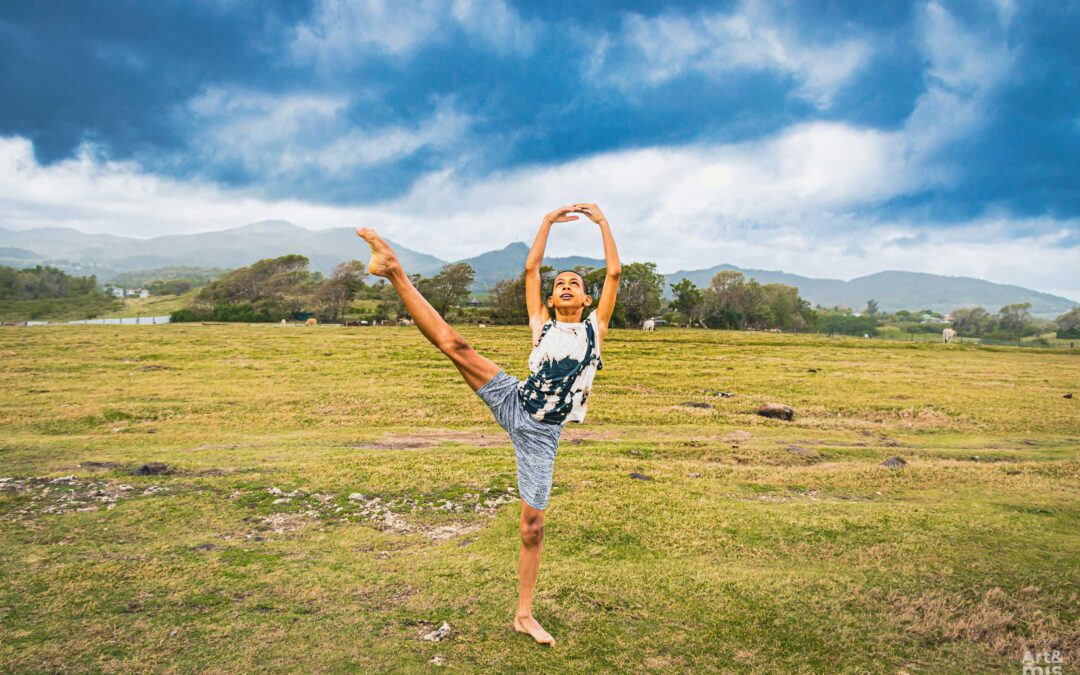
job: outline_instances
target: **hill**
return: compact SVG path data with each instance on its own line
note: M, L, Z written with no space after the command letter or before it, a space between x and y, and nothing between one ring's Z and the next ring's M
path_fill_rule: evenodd
M975 278L900 271L885 271L848 280L812 278L778 271L744 269L725 264L701 270L681 271L666 275L669 286L686 277L701 287L707 286L712 277L721 270L737 270L761 283L782 283L800 288L800 294L814 304L829 307L841 305L858 310L864 308L868 300L875 299L883 311L930 309L944 313L963 307L983 306L993 312L1008 304L1030 302L1032 315L1055 318L1078 303L1066 298L1013 285L1001 284Z
M141 239L104 235L89 235L70 228L47 228L19 231L0 229L0 263L20 267L48 264L78 275L96 274L100 282L112 281L123 274L171 267L188 266L234 269L262 259L297 253L310 258L312 270L328 274L336 264L350 259L367 260L367 251L350 227L313 231L285 221L271 220L222 231ZM718 270L738 270L762 283L782 283L797 287L803 297L823 306L843 305L858 309L874 298L883 310L924 309L946 312L965 306L982 306L994 311L1007 304L1030 302L1035 316L1056 317L1078 303L1073 300L1013 285L1001 284L974 278L888 270L854 279L813 278L779 271L740 268L726 263L705 269L683 270L665 275L670 284L686 278L704 287ZM486 291L500 280L519 275L528 252L527 244L515 241L505 247L463 259L477 271L473 291ZM408 271L431 276L449 261L391 242ZM562 270L580 265L603 266L601 258L575 257L549 258L544 262Z

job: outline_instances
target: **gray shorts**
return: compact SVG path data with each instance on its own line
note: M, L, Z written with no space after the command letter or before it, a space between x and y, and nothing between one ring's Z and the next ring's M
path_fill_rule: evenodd
M539 510L546 508L551 493L554 464L562 425L540 422L527 413L518 396L519 379L501 370L475 393L489 406L499 425L508 432L515 451L517 467L519 496L528 504Z

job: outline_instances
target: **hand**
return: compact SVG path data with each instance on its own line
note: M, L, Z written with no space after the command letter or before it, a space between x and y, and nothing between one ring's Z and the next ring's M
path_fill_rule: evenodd
M596 204L584 203L573 204L573 210L585 214L589 219L598 224L604 224L607 222L605 216Z
M559 222L567 222L577 220L579 216L569 216L568 214L580 210L573 206L565 206L554 210L546 215L544 218L544 222L550 223Z

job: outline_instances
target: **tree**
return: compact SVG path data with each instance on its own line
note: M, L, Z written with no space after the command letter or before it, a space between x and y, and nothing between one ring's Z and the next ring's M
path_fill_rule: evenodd
M8 267L0 267L0 299L9 300L32 300L50 298L62 298L78 296L104 296L94 276L78 277L69 275L58 268L40 265L35 267L18 270Z
M1002 332L1007 333L1010 337L1019 338L1030 333L1030 329L1033 319L1029 311L1032 303L1025 303L1011 304L1001 308L1000 313L999 327Z
M809 302L798 295L798 288L777 283L763 285L762 290L762 305L764 312L759 316L753 317L753 325L759 328L777 328L787 331L805 329L814 321L814 313Z
M981 307L956 309L953 313L954 317L953 327L959 335L970 337L978 336L992 331L996 325L996 320L988 311Z
M372 289L378 294L379 303L377 307L375 318L379 320L389 320L396 321L409 316L404 304L393 285L384 280L380 280ZM421 275L415 273L409 275L410 283L419 288L422 279Z
M640 326L644 320L653 317L660 308L663 287L665 283L663 276L656 272L656 264L651 263L631 263L622 265L617 302L611 321L612 325L617 327ZM606 278L606 269L596 271ZM593 295L594 303L598 301L599 295Z
M236 270L204 287L197 295L191 307L172 314L174 321L216 320L221 321L276 321L288 318L314 305L317 286L312 274L307 270L308 258L294 254L259 261L249 266Z
M492 310L492 318L499 323L508 324L526 324L529 320L525 290L525 277L523 272L515 278L503 280L495 284L489 294L488 303ZM541 289L547 289L552 281L554 274L554 268L543 264L540 271L541 279Z
M697 323L704 328L705 307L703 291L696 286L689 278L685 278L670 287L675 297L670 306L680 313L683 320L689 327Z
M742 272L731 270L723 270L714 275L704 293L707 321L710 327L733 329L743 329L747 327L747 316L750 310L752 290L748 289L748 285Z
M865 314L868 316L873 317L877 315L879 311L879 305L877 301L873 299L867 301Z
M475 270L466 262L447 264L433 277L421 279L418 289L442 317L446 317L447 312L452 308L463 304L470 296L469 288L473 282L475 275Z
M1057 338L1066 339L1080 338L1080 304L1073 307L1067 312L1058 317L1055 321L1057 328Z
M320 284L318 294L322 307L322 313L326 320L331 322L340 320L343 316L345 311L365 285L364 280L368 274L365 263L354 260L338 264L332 272L330 277Z

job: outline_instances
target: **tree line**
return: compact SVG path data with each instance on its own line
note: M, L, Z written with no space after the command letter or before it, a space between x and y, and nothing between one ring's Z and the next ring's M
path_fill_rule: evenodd
M1012 340L1056 330L1060 337L1080 337L1080 306L1052 322L1031 317L1029 304L1007 305L994 315L982 308L957 309L951 322L932 310L883 312L872 298L861 313L848 308L813 306L792 286L776 283L762 284L733 269L719 271L703 289L686 278L672 285L670 299L664 297L665 280L652 262L623 264L618 300L612 319L614 327L637 327L652 317L676 325L718 329L806 331L846 335L896 336L913 333L937 333L950 325L962 336L993 340ZM372 321L397 320L409 317L394 288L384 280L369 284L365 265L358 261L342 262L328 277L308 270L309 260L302 255L289 255L261 261L218 278L201 289L190 308L174 313L173 320L276 321L314 316L332 322L358 316ZM452 320L520 324L528 323L524 273L499 282L486 294L475 298L470 291L476 272L468 263L451 263L432 276L412 275L409 279L443 317ZM586 293L598 300L607 273L604 267L579 266L573 269L584 278ZM540 270L543 293L548 294L558 270L546 265ZM359 300L364 310L354 309Z
M94 276L74 276L54 267L40 265L33 268L18 269L0 265L0 321L20 321L42 319L80 319L91 318L119 307L119 302L104 292Z
M612 320L614 327L639 327L646 319L659 318L670 324L705 328L800 331L848 335L897 336L913 333L937 333L950 325L959 335L988 341L1011 341L1052 332L1065 339L1080 339L1080 305L1051 321L1032 317L1029 303L1007 305L994 314L981 307L956 309L948 319L932 310L883 312L872 298L860 313L846 307L813 307L792 285L762 284L734 270L719 271L703 289L686 278L670 286L671 298L664 298L665 280L652 262L623 264L618 300ZM259 261L221 276L202 287L190 307L174 312L173 321L221 321L270 322L314 316L329 323L357 317L375 321L409 318L393 287L383 279L371 284L364 263L351 261L340 264L327 276L309 270L309 260L301 255L288 255ZM76 314L83 319L114 308L116 301L104 293L94 277L76 277L52 267L42 266L20 270L0 266L0 318L58 318ZM468 263L451 263L432 276L412 275L411 281L441 315L451 320L527 324L524 274L498 282L488 293L475 296L470 292L476 273ZM606 275L605 267L578 266L572 270L582 275L587 293L598 300ZM183 293L190 288L188 280L176 278L151 284L157 293ZM541 271L543 294L548 294L558 270L546 265Z

